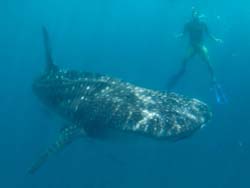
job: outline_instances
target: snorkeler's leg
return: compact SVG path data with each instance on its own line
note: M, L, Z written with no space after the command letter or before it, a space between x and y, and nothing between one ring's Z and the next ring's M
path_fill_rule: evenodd
M215 76L214 71L210 62L210 61L207 48L204 45L201 49L201 56L203 60L208 66L209 71L211 76L212 82L212 88L215 94L216 99L217 103L221 104L225 104L228 103L228 99L223 90L221 86L217 81Z
M181 67L176 74L172 76L167 84L167 90L169 91L175 87L175 86L184 74L185 74L186 70L187 63L191 60L193 56L194 58L195 53L196 53L194 49L190 47L188 51L188 52L187 56L183 59L181 63Z
M205 46L202 46L200 50L200 55L202 59L206 64L208 67L209 73L211 77L212 83L216 82L216 79L213 68L211 64L209 55L208 50Z

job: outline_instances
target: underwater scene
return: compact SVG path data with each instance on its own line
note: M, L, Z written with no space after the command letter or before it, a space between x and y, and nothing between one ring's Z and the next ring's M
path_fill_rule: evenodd
M197 0L96 0L89 1L79 0L67 1L63 0L0 0L0 58L2 65L0 72L1 87L0 92L0 147L0 187L7 188L141 188L250 188L250 182L250 35L250 2L246 0L233 1Z

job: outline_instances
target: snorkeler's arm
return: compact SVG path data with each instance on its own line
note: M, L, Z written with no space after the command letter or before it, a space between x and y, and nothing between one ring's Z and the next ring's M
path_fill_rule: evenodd
M212 40L219 43L223 43L223 41L221 39L217 38L213 35L211 33L208 28L206 24L204 22L204 25L205 31L208 37Z
M183 31L175 36L177 37L175 38L179 38L177 39L185 37L187 33L188 29L188 25L187 23L184 27Z

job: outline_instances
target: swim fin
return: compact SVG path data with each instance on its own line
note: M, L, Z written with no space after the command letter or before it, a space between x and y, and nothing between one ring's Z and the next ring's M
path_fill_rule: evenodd
M223 90L220 84L216 82L213 84L213 90L215 94L216 100L217 103L220 104L226 104L228 103L228 99Z

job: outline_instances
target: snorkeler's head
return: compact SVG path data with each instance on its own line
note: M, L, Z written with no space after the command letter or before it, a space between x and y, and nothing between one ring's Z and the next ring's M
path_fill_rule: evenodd
M200 19L200 15L199 11L195 8L193 6L192 11L192 19L195 21L199 21Z

